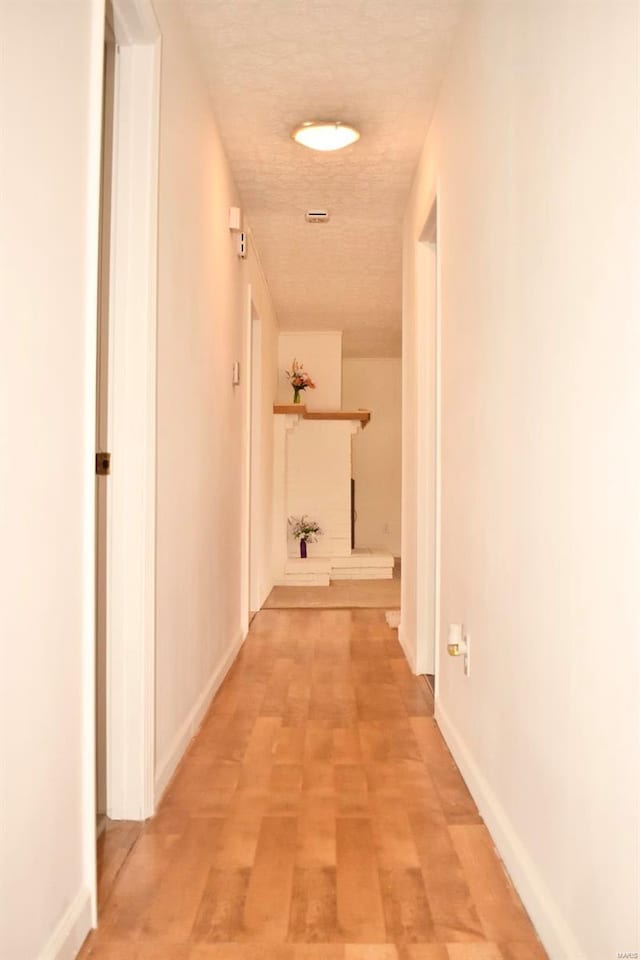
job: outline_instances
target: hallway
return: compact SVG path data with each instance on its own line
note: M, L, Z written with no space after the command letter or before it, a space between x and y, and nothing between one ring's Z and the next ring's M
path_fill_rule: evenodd
M99 930L92 933L80 957L95 960L544 960L545 954L493 850L488 834L435 726L425 686L411 674L395 636L379 610L333 611L262 611L253 621L249 637L168 790L157 816L148 822L116 878L102 911Z

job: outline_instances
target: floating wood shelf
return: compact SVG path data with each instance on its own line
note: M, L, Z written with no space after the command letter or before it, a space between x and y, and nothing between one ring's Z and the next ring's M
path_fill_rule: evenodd
M323 411L317 410L309 411L304 404L274 404L273 411L276 414L296 414L305 419L314 420L337 420L341 421L348 420L350 421L357 420L361 422L363 428L367 425L371 418L371 412L366 410L348 411Z

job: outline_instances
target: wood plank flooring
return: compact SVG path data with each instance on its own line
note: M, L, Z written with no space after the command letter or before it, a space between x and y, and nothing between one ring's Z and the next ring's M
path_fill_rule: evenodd
M98 907L101 911L112 891L118 875L128 856L143 829L143 824L138 821L114 821L106 819L97 842L98 882Z
M146 823L129 852L130 825L123 828L121 849L116 841L109 882L104 881L99 929L90 935L80 957L95 960L545 960L546 956L495 852L486 829L433 720L428 687L412 675L381 610L264 610L253 619L248 639L169 788L156 817Z

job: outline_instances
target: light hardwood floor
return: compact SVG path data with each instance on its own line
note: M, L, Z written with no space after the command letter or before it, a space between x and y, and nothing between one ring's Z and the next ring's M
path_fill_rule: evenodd
M496 854L489 835L435 725L426 686L413 677L382 611L264 610L254 618L247 641L179 769L155 818L147 823L117 873L102 906L100 928L90 936L80 956L94 960L543 960L546 956Z
M138 821L115 821L106 819L105 824L98 838L97 845L98 885L98 909L102 910L112 891L121 870L143 829L143 824Z

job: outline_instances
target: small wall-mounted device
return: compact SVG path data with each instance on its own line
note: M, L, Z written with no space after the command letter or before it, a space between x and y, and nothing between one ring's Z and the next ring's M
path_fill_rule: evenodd
M311 210L308 210L305 214L306 221L312 223L318 223L327 222L330 218L329 212L325 210L315 209Z
M450 656L455 657L463 656L464 672L465 676L470 676L470 636L464 632L463 624L450 624L447 645L447 651Z
M229 212L229 230L236 232L242 230L242 212L240 207L230 207Z
M237 254L240 259L246 259L247 253L247 246L246 235L244 232L240 232L237 236Z
M240 383L240 362L236 361L233 365L232 372L232 385L237 387Z

